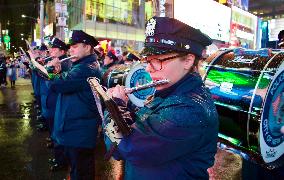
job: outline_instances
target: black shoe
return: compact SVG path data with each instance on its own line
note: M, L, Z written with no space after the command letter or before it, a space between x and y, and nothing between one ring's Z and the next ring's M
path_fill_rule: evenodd
M55 163L50 166L50 171L54 171L52 172L57 171L61 170L66 169L67 166L65 165L61 165L57 163Z
M46 131L49 129L43 124L38 124L37 126L36 124L36 129L39 131Z
M48 136L45 140L48 142L52 142L52 139L49 137Z
M52 165L55 164L56 164L56 162L55 158L50 158L48 161L48 163Z
M42 115L38 115L40 116L37 116L36 120L42 122L46 121L45 120L45 119Z
M52 142L48 142L46 145L47 148L53 148L54 147L54 143Z

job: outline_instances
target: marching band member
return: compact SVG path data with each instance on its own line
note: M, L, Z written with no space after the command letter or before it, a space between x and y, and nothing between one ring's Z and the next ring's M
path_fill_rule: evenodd
M99 69L99 64L96 56L94 53L94 48L99 42L92 36L80 30L74 30L70 42L70 50L69 48L70 55L76 57L71 59L72 63L71 69L67 72L62 74L49 82L50 84L50 88L58 94L55 114L53 135L52 136L58 144L64 146L65 157L66 157L71 168L70 173L71 180L80 179L95 179L95 158L94 149L96 144L97 128L101 120L96 104L94 101L90 87L87 82L87 77L96 77L100 79L101 75Z
M38 110L38 114L37 118L38 122L37 126L37 130L46 130L47 128L47 124L46 120L42 114L42 109L41 104L42 106L41 99L42 99L41 97L43 92L41 90L41 77L38 72L37 69L32 66L31 68L32 70L32 75L31 79L33 88L34 90L34 94L36 101L36 106ZM41 64L43 64L43 56L44 58L47 54L47 50L48 50L45 44L40 44L42 45L35 47L37 48L33 50L33 54L35 61L36 61Z
M117 56L116 56L114 51L110 50L109 50L105 56L104 60L103 61L103 66L101 68L102 74L104 74L106 72L112 67L116 65L116 63L118 60Z
M125 161L125 179L209 179L207 169L214 164L214 157L217 148L218 118L214 103L199 74L197 68L198 62L202 55L202 50L213 42L208 36L197 30L175 19L166 17L153 17L147 23L146 31L145 48L141 54L147 57L143 59L147 64L146 70L149 72L153 80L167 79L171 81L167 84L158 86L155 95L151 98L149 98L145 106L137 111L134 116L129 116L130 112L127 108L127 98L124 87L118 85L114 88L109 89L108 93L117 103L120 111L123 115L127 115L127 119L132 129L130 135L120 138L116 138L116 133L107 133L106 142L109 148L110 139L116 139L117 147L113 154L114 158ZM110 123L105 127L111 127ZM111 122L108 117L107 121Z
M68 47L64 42L57 38L52 38L50 42L49 53L50 51L50 57L54 59L47 62L46 66L49 72L54 73L63 73L68 71L71 67L71 61L67 60L61 63L59 62L62 58L63 59L67 58L67 52L69 48ZM54 123L54 118L58 93L52 91L48 85L47 79L42 81L45 83L41 84L45 87L46 93L45 100L41 101L45 103L41 106L45 108L45 117L47 120L49 128L50 136L52 135ZM50 170L54 171L66 166L66 160L64 154L64 147L59 144L55 141L54 143L54 138L51 137L50 142L47 143L47 147L53 147L53 150L54 158L50 159L49 161L51 165Z

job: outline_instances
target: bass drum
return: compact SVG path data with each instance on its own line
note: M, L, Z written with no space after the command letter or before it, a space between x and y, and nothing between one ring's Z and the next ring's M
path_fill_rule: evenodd
M103 85L107 87L108 88L115 87L117 84L125 86L127 88L131 88L151 82L152 82L152 78L151 78L149 73L145 70L146 64L145 64L138 62L131 65L118 65L113 67L108 71L105 74L103 78ZM143 90L137 91L130 94L128 94L129 100L135 105L139 107L143 107L146 100L148 96L153 95L155 91L155 88L149 88Z
M247 155L248 159L255 161L270 168L282 166L284 163L284 135L280 130L284 125L284 51L267 49L253 50L243 49L239 49L222 50L218 51L206 60L207 64L206 72L203 77L205 84L210 90L216 105L220 120L219 137L220 142L230 145L243 154Z

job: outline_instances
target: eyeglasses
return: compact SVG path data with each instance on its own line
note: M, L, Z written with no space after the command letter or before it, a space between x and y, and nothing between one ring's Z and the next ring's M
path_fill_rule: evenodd
M158 58L148 59L147 57L142 59L141 61L145 63L150 64L151 68L155 70L155 71L159 71L163 69L163 63L164 61L173 60L176 58L185 56L187 54L179 54L174 56L163 58Z

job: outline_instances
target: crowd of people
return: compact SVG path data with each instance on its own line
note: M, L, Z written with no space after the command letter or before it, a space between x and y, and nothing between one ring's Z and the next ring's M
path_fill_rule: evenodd
M124 172L120 179L209 179L207 169L214 165L214 158L217 148L218 129L219 125L217 112L209 91L205 86L199 74L199 64L203 52L212 42L211 38L199 31L173 18L161 17L154 17L147 21L145 36L145 47L139 56L133 53L125 52L121 56L117 56L113 50L106 51L97 47L99 43L96 38L80 30L74 30L70 42L66 43L55 37L51 38L48 46L44 45L29 50L26 59L30 59L31 78L38 111L38 130L48 130L50 135L47 139L47 146L53 149L53 158L49 159L53 172L67 166L70 167L70 176L71 180L80 179L95 179L95 149L100 127L103 127L104 140L108 151L106 153L122 163ZM119 120L125 124L130 129L128 134L122 134L122 130L118 126L112 115L114 110L109 108L103 100L96 96L87 81L88 77L95 77L103 83L107 73L120 64L130 65L136 61L147 64L146 70L154 81L167 79L168 83L156 87L156 92L146 100L144 107L136 108L131 105L124 86L120 85L107 89L106 93L115 103L121 116ZM6 68L14 69L18 68L17 61L8 65L1 61L1 83L6 83L2 75L8 74ZM11 86L15 86L15 78L11 76Z
M16 89L15 88L16 81L18 77L25 78L29 78L30 76L29 67L27 63L21 56L17 56L16 58L12 58L8 56L6 57L2 54L0 54L0 85L1 87L5 87L9 84L12 89Z

